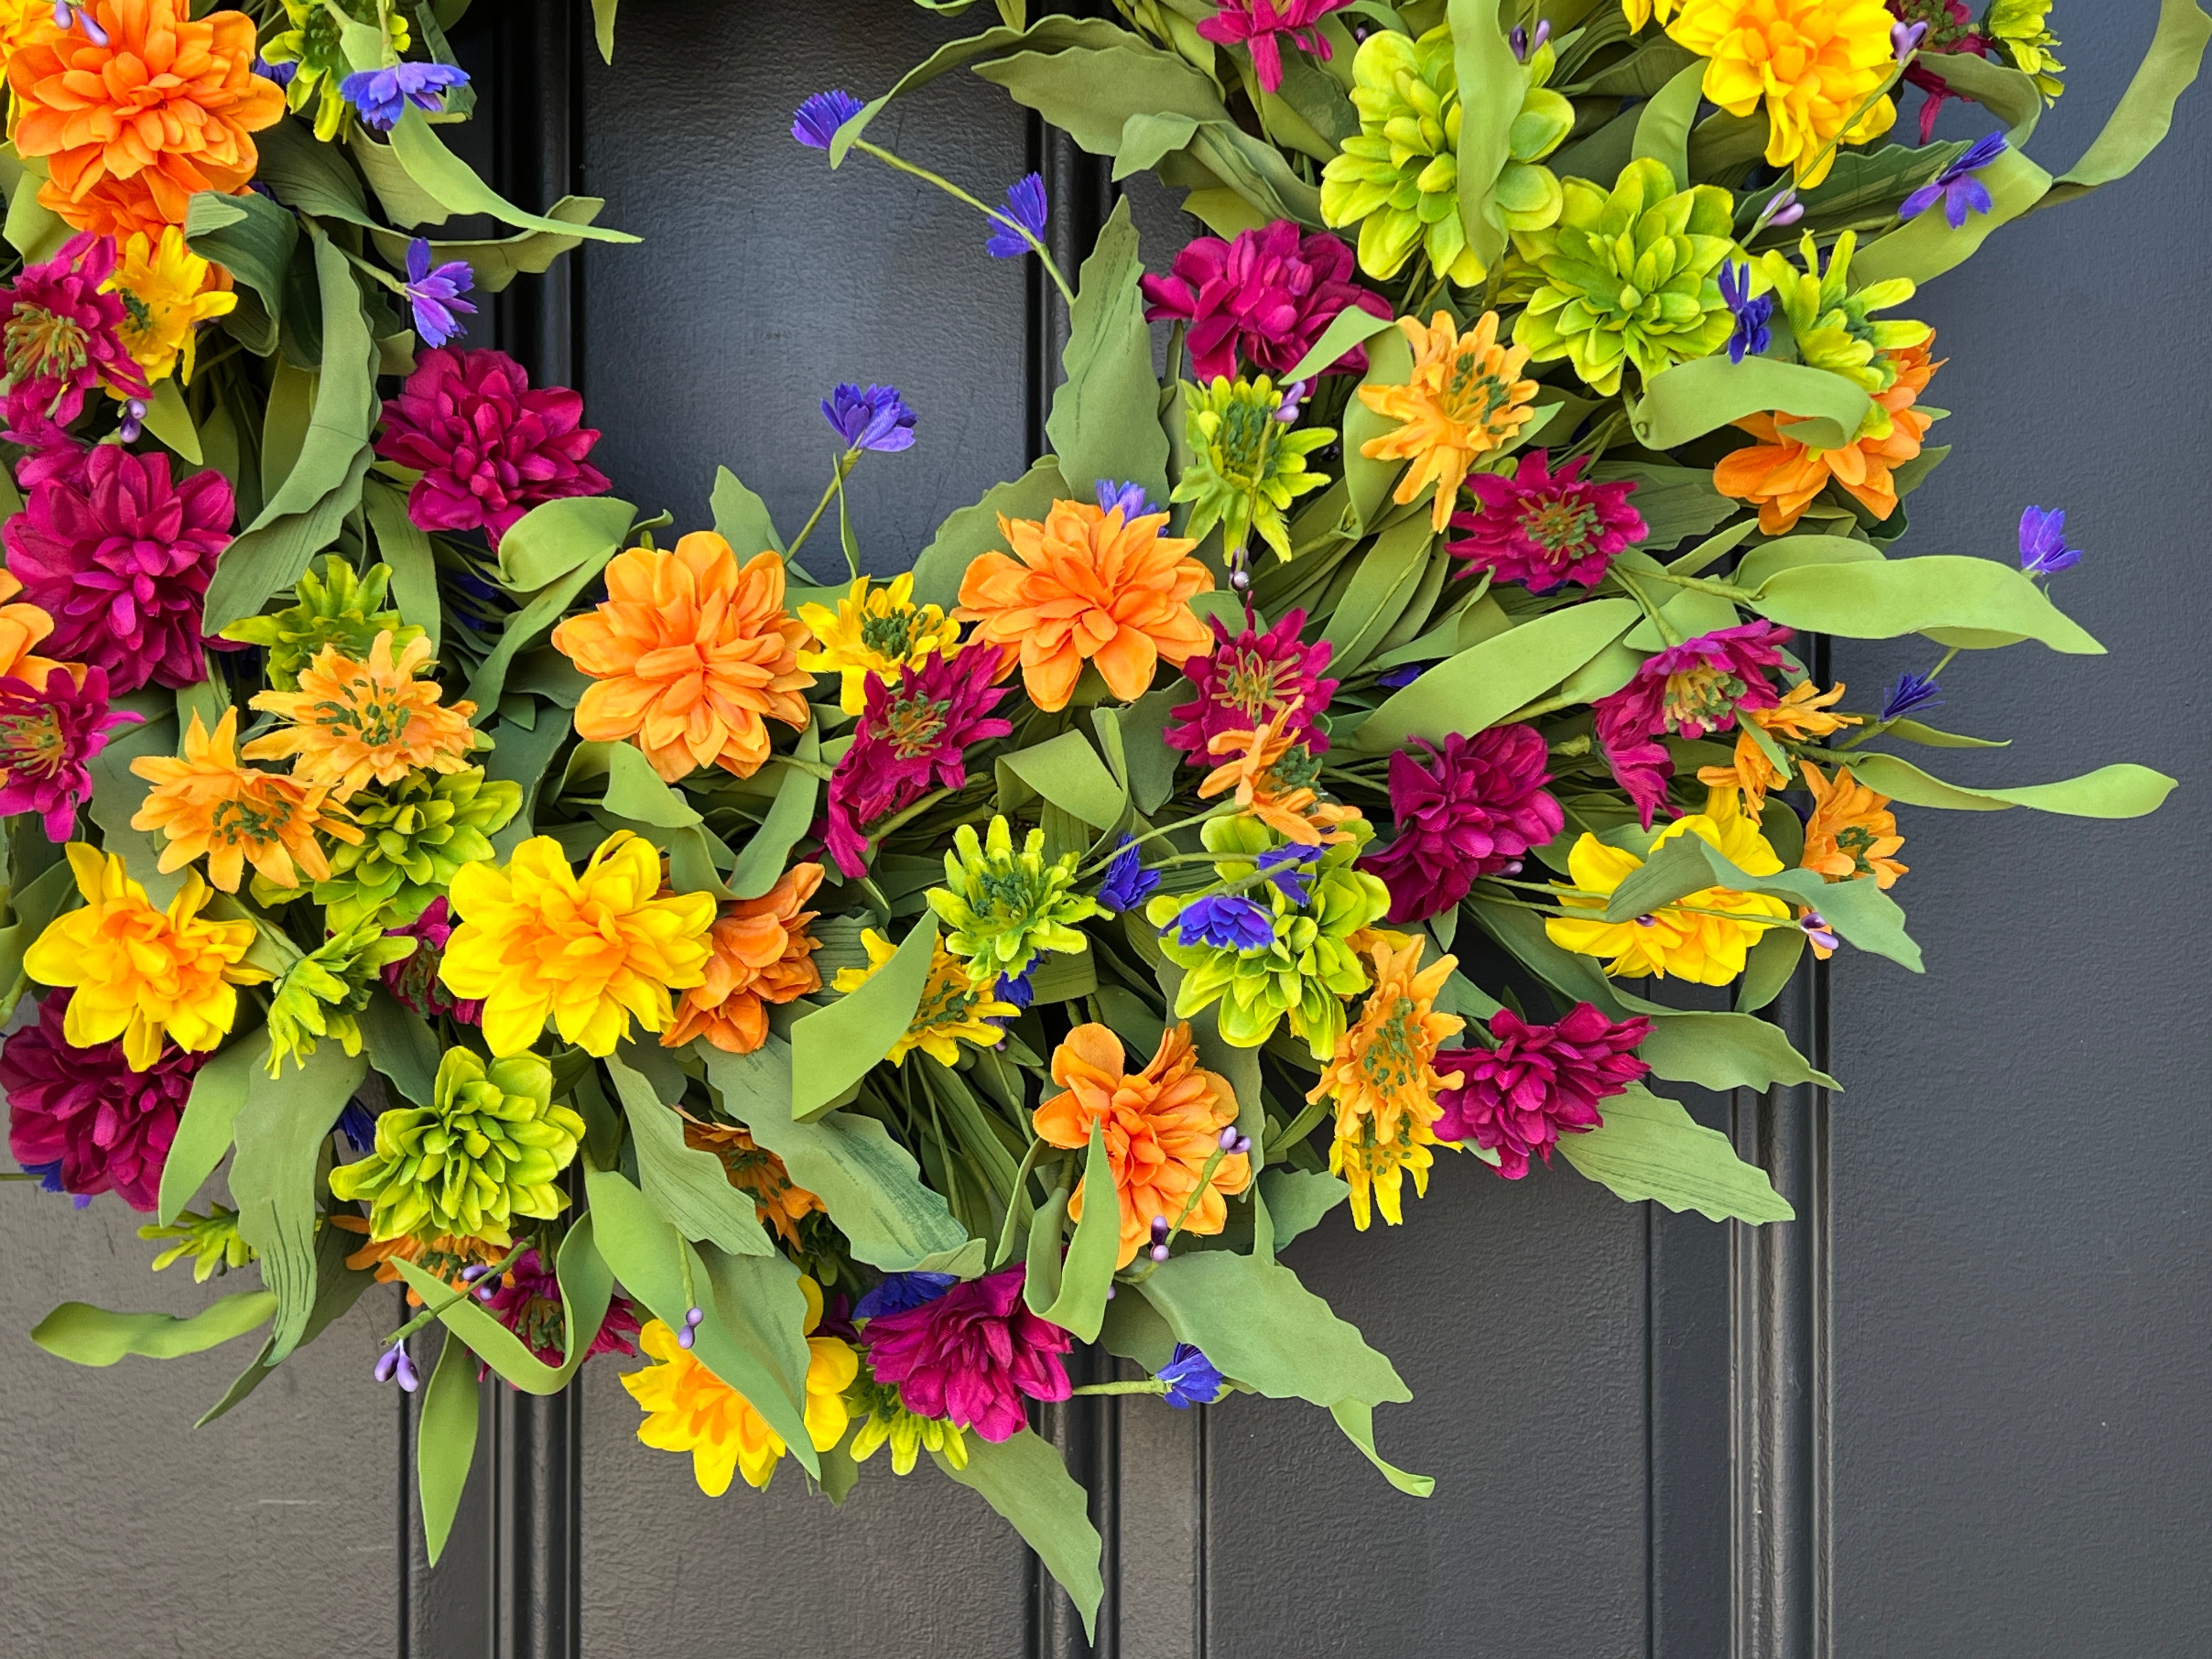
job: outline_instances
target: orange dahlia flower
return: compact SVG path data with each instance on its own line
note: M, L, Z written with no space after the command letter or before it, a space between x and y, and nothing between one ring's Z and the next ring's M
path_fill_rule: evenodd
M678 1048L702 1036L713 1045L732 1054L750 1054L763 1045L768 1031L766 1006L787 1003L821 988L821 976L811 956L819 944L805 929L817 913L800 909L818 887L825 872L819 863L799 863L787 872L767 895L726 905L709 933L710 955L702 983L688 988L677 1004L674 1024L660 1036L661 1047Z
M334 645L325 645L299 677L297 690L259 692L251 701L251 708L276 714L289 724L246 744L240 752L248 760L293 757L295 781L327 787L331 799L343 803L369 784L392 785L418 769L448 774L466 769L467 757L481 742L470 723L476 705L465 700L443 707L437 682L416 678L433 653L428 638L416 637L394 659L392 629L378 633L366 661L356 662Z
M468 1266L495 1264L506 1253L506 1248L488 1239L439 1235L428 1243L410 1233L386 1240L372 1239L372 1224L368 1218L342 1209L325 1218L338 1230L362 1236L362 1246L345 1258L346 1267L356 1272L374 1268L376 1283L405 1283L395 1263L404 1261L420 1266L457 1290L465 1282L459 1276ZM422 1306L422 1297L411 1285L405 1285L405 1298L410 1308Z
M240 765L234 752L237 708L228 708L211 735L195 710L182 757L144 756L131 763L133 774L155 784L131 823L134 830L163 831L168 839L158 867L170 872L205 855L212 884L228 893L237 891L246 862L277 888L296 888L303 873L309 881L328 881L331 866L315 836L318 830L356 844L363 833L344 819L344 809L328 804L329 787Z
M21 156L46 158L51 176L38 199L76 229L124 238L135 231L157 237L163 224L184 224L191 196L202 191L242 193L258 167L258 150L248 134L272 125L285 112L283 89L252 72L256 52L255 22L245 11L221 10L193 21L184 0L97 0L82 9L98 19L106 40L97 44L80 27L40 29L9 58L6 74L15 100L15 143Z
M1801 866L1819 872L1830 883L1871 878L1886 891L1909 869L1893 857L1904 845L1887 799L1857 781L1846 765L1832 782L1814 763L1801 760L1800 767L1816 805L1807 823Z
M1874 417L1854 442L1838 449L1811 449L1788 434L1792 417L1773 414L1758 414L1735 422L1760 441L1725 456L1714 470L1714 485L1720 493L1758 505L1761 533L1776 537L1788 532L1832 478L1881 520L1889 518L1899 503L1892 470L1920 454L1925 434L1940 412L1920 410L1915 402L1942 362L1929 360L1929 342L1887 353L1899 373L1895 384L1875 397Z
M817 1194L794 1184L781 1158L757 1144L746 1128L732 1125L704 1123L687 1116L683 1120L685 1146L714 1153L722 1164L730 1184L752 1194L758 1219L774 1228L787 1245L799 1247L799 1223L809 1213L826 1212L826 1206Z
M1092 1123L1101 1121L1120 1206L1120 1266L1127 1267L1148 1237L1156 1217L1199 1235L1218 1234L1226 1224L1225 1196L1244 1192L1253 1179L1249 1153L1221 1155L1200 1192L1200 1176L1220 1148L1220 1134L1238 1118L1238 1103L1228 1079L1200 1067L1188 1023L1167 1030L1152 1062L1136 1073L1125 1073L1125 1050L1119 1038L1104 1024L1087 1024L1073 1030L1053 1054L1052 1076L1066 1091L1046 1101L1033 1114L1036 1131L1047 1144L1074 1150L1088 1146ZM1069 1202L1069 1216L1080 1219L1086 1195L1080 1182Z
M1537 381L1521 376L1530 350L1498 343L1498 314L1486 311L1472 332L1462 337L1450 313L1438 310L1426 327L1410 316L1397 320L1413 351L1413 368L1405 386L1361 386L1358 396L1370 410L1401 422L1396 429L1362 443L1361 453L1368 459L1413 460L1392 496L1399 505L1411 504L1433 483L1432 526L1439 534L1445 530L1464 480L1476 457L1510 443L1533 416Z
M810 639L808 629L784 609L786 572L781 556L764 550L740 566L728 542L710 532L684 535L672 550L640 548L621 553L605 569L608 599L590 613L569 618L552 631L552 644L592 680L574 709L574 728L587 741L632 741L667 782L714 763L741 777L753 775L769 757L769 716L803 730L811 719L804 695L814 677L798 666L798 652Z
M1144 695L1161 659L1176 665L1212 647L1212 635L1189 609L1188 599L1215 585L1206 567L1190 556L1195 540L1159 534L1168 514L1146 514L1124 522L1118 508L1109 514L1093 504L1059 500L1042 521L999 518L1000 531L1014 552L988 551L971 561L963 578L956 618L980 623L975 637L1018 653L1026 688L1040 709L1056 712L1069 702L1086 660L1094 661L1115 697L1127 703Z

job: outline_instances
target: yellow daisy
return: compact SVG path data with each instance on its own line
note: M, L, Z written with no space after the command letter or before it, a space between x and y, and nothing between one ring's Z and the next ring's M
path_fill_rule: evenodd
M127 313L118 331L121 341L149 382L167 377L182 360L182 380L188 382L193 372L198 325L231 312L238 303L235 293L210 285L220 279L210 263L190 251L180 227L164 227L155 241L142 231L133 232L120 244L118 264L104 289L123 297Z
M843 712L858 715L866 709L866 678L872 672L889 687L896 687L906 667L921 667L934 652L951 659L961 650L960 625L933 604L917 606L912 602L913 575L909 573L896 576L885 588L872 588L869 576L860 576L834 610L812 602L799 606L798 617L813 635L818 648L799 653L798 667L817 674L836 671L842 675L840 702Z

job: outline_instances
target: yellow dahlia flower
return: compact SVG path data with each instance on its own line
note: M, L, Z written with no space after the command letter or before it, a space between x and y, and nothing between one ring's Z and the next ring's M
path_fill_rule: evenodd
M128 877L121 858L74 842L65 852L85 905L52 921L25 954L24 971L38 983L74 989L64 1024L66 1041L80 1048L120 1038L131 1068L145 1072L160 1059L165 1040L193 1053L214 1049L231 1030L236 1015L235 986L265 981L271 975L242 962L256 935L251 921L215 921L199 916L210 890L191 873L165 911L154 908L142 884Z
M653 846L624 830L605 841L580 872L573 871L558 842L548 836L525 840L505 866L483 861L463 866L453 880L448 900L459 923L447 945L439 975L457 997L483 1000L482 1030L495 1056L515 1055L532 1047L550 1018L563 1040L603 1057L636 1024L658 1034L673 1019L672 994L704 981L717 906L711 892L660 896L660 858Z
M1552 942L1570 951L1608 958L1605 972L1614 976L1671 975L1714 986L1728 983L1743 971L1747 951L1772 922L1788 923L1793 913L1787 904L1771 896L1715 887L1692 893L1647 915L1617 923L1570 916L1547 919L1544 927ZM1737 811L1734 794L1716 790L1707 812L1680 818L1653 842L1652 851L1682 835L1695 835L1719 849L1748 875L1778 873L1783 862L1752 821ZM1570 853L1571 886L1556 883L1563 906L1601 914L1608 896L1646 861L1585 833Z
M1662 26L1667 23L1681 0L1622 0L1623 13L1632 30L1640 30L1656 15Z
M231 313L237 302L235 293L210 286L216 268L190 250L180 228L170 224L153 240L143 231L133 232L120 243L118 265L104 289L123 297L127 312L118 335L149 382L167 377L182 360L182 380L189 381L193 373L198 324Z
M799 606L798 617L813 635L818 648L799 652L797 667L817 674L836 671L842 674L841 708L855 715L865 711L866 677L872 672L889 687L896 687L905 667L921 667L933 653L951 658L961 650L960 626L934 604L916 606L912 601L913 575L909 573L896 576L886 587L872 589L870 577L860 576L834 611L812 602Z
M1710 60L1702 85L1705 96L1737 117L1748 116L1764 104L1770 128L1765 158L1771 165L1793 167L1801 188L1817 185L1828 175L1838 144L1861 143L1890 130L1896 107L1887 95L1867 101L1888 76L1895 62L1889 31L1897 20L1880 0L1682 0L1679 15L1667 27L1674 40Z
M288 724L247 744L240 752L248 760L294 757L293 778L302 784L328 786L332 799L342 803L371 784L396 784L416 770L458 773L482 739L470 724L476 705L465 700L443 707L437 682L416 678L432 656L430 641L418 636L394 659L392 632L380 631L366 661L356 662L334 645L325 645L300 675L297 691L264 691L252 698L252 708L276 714Z

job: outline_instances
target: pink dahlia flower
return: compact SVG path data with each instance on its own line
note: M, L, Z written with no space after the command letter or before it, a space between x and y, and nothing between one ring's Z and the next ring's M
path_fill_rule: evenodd
M1448 544L1448 551L1464 562L1464 576L1487 569L1497 581L1518 583L1541 594L1570 581L1589 588L1601 580L1616 554L1648 534L1646 524L1626 500L1637 487L1632 482L1593 483L1581 478L1589 458L1578 456L1552 472L1545 450L1523 455L1512 475L1474 472L1466 481L1478 504L1474 511L1455 514L1450 523L1465 535Z
M459 1024L481 1024L483 1001L478 999L453 999L438 975L445 948L454 927L447 899L442 895L431 902L414 921L385 930L387 936L416 939L416 950L407 958L384 965L380 973L386 990L404 1006L425 1018L447 1012Z
M497 350L440 349L422 352L398 397L385 404L375 453L422 473L409 498L410 518L426 532L483 529L493 547L528 508L553 499L602 494L611 487L605 476L584 460L601 434L582 426L581 396L565 387L531 388L526 373L514 359Z
M1340 313L1353 306L1386 321L1391 314L1387 299L1352 281L1354 254L1349 245L1327 231L1303 234L1295 222L1279 220L1225 241L1211 236L1194 240L1176 255L1169 276L1146 276L1140 279L1149 320L1184 320L1194 373L1201 382L1238 375L1240 356L1257 369L1279 378L1298 363ZM1355 347L1321 373L1364 373L1368 362L1364 347Z
M950 658L936 653L891 688L872 672L866 680L866 704L850 745L832 775L828 794L827 847L848 877L857 877L866 871L866 826L917 802L933 788L960 788L968 781L964 751L975 744L1011 734L1011 722L990 714L1008 690L990 684L1000 653L982 646Z
M167 1044L149 1070L132 1071L118 1040L80 1048L68 1043L63 1027L71 991L59 988L40 999L37 1021L12 1032L0 1046L0 1088L9 1103L9 1150L21 1166L47 1177L48 1185L84 1198L113 1189L132 1209L155 1210L161 1174L197 1072L209 1057Z
M1402 927L1457 906L1477 878L1504 869L1559 834L1565 823L1562 806L1548 790L1548 745L1531 725L1513 725L1486 729L1470 737L1449 734L1441 750L1423 739L1415 740L1430 757L1425 766L1407 749L1392 754L1389 771L1390 800L1398 832L1388 848L1363 858L1359 867L1383 879L1391 894L1389 921Z
M1658 737L1667 732L1693 740L1735 727L1738 710L1771 708L1780 701L1765 673L1783 662L1780 647L1794 632L1762 619L1702 635L1646 658L1628 685L1594 704L1595 734L1613 774L1638 806L1643 827L1649 829L1665 795L1672 769L1670 757Z
M1192 764L1212 767L1218 760L1208 751L1212 739L1223 732L1258 728L1297 702L1298 709L1285 726L1292 739L1316 752L1326 751L1329 741L1316 723L1328 708L1339 682L1322 678L1333 650L1326 641L1306 645L1298 638L1308 613L1297 608L1263 634L1249 626L1233 639L1218 617L1209 618L1216 645L1209 655L1188 659L1182 671L1199 695L1192 702L1173 706L1163 741L1188 755Z
M488 1311L526 1346L541 1362L556 1367L562 1363L566 1346L565 1311L557 1278L535 1249L524 1250L483 1302ZM617 1292L586 1351L586 1358L605 1353L634 1355L641 1323L629 1298ZM479 1367L479 1382L490 1372L489 1364Z
M153 683L177 689L203 681L201 607L218 556L229 544L234 507L231 486L212 468L173 483L168 457L159 453L136 455L112 443L94 447L78 478L55 477L33 489L25 511L6 521L7 568L24 584L23 598L53 617L56 627L41 647L50 656L103 668L112 690L119 695Z
M897 1384L902 1405L916 1415L948 1419L993 1443L1005 1442L1026 1425L1024 1397L1048 1401L1069 1399L1073 1389L1061 1357L1073 1341L1068 1332L1030 1313L1021 1300L1025 1268L1018 1267L957 1285L916 1308L873 1317L864 1328L871 1369L879 1382Z
M96 666L86 668L82 686L65 666L49 669L42 689L15 677L0 678L0 816L38 813L51 842L62 843L73 838L77 806L93 792L87 763L102 751L114 727L139 721L143 717L128 711L110 711L106 672Z
M1221 0L1216 15L1196 24L1196 32L1203 38L1218 44L1245 44L1249 47L1256 76L1267 92L1279 91L1284 76L1279 35L1287 34L1293 42L1322 61L1333 55L1327 38L1314 26L1322 17L1347 3L1349 0Z
M118 331L128 313L123 295L100 292L114 270L118 253L112 239L84 234L70 238L51 260L25 268L5 295L4 343L6 438L28 447L44 447L55 431L79 417L88 392L104 385L120 396L145 398L149 391L142 372L122 343Z
M1555 1024L1527 1024L1509 1010L1501 1010L1488 1022L1498 1047L1440 1052L1432 1062L1437 1073L1457 1080L1437 1094L1443 1113L1433 1127L1439 1141L1468 1141L1500 1155L1499 1175L1517 1180L1526 1174L1532 1152L1547 1162L1562 1133L1579 1133L1601 1127L1598 1102L1621 1092L1648 1073L1650 1066L1631 1052L1650 1032L1650 1018L1638 1017L1616 1024L1594 1006L1583 1002Z

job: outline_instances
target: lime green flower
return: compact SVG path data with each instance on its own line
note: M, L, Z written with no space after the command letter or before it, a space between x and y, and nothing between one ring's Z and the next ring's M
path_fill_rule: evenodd
M205 1217L189 1210L182 1212L174 1224L165 1225L147 1224L137 1229L141 1239L177 1241L153 1260L152 1269L158 1272L188 1256L194 1261L194 1283L201 1283L254 1261L257 1254L237 1231L238 1211L214 1202Z
M515 1216L554 1218L569 1202L555 1179L572 1162L586 1126L575 1110L551 1103L552 1071L544 1058L528 1052L487 1063L471 1051L448 1049L438 1070L432 1106L388 1109L377 1118L374 1148L367 1158L331 1170L330 1189L341 1200L370 1202L371 1240L476 1238L505 1249L513 1243L508 1224Z
M955 848L945 854L946 887L929 889L927 902L951 931L943 940L945 950L968 961L969 975L978 985L993 979L1020 977L1040 952L1085 951L1088 940L1074 925L1100 913L1092 898L1072 891L1080 855L1073 851L1049 862L1043 856L1043 830L1031 830L1020 853L1014 852L1009 823L1000 815L993 818L985 838L979 839L972 824L962 824L955 832Z
M1803 269L1793 265L1784 250L1771 250L1754 267L1761 285L1771 285L1796 343L1800 362L1852 380L1874 397L1895 384L1899 370L1890 352L1927 343L1934 331L1926 324L1905 320L1875 322L1869 313L1899 304L1913 296L1916 286L1909 277L1893 278L1850 290L1847 276L1856 245L1855 233L1846 230L1838 239L1823 272L1820 252L1810 232L1800 244ZM1887 436L1886 411L1882 432L1863 435Z
M270 64L290 63L298 66L287 92L287 105L296 112L315 104L314 133L325 143L336 138L349 107L339 85L352 70L343 47L338 21L322 0L283 0L283 8L290 27L270 37L261 46L261 56ZM400 8L392 7L386 27L386 40L394 56L404 55L410 45L410 29ZM337 0L338 7L356 21L374 25L380 9L375 0Z
M356 661L366 660L380 632L392 630L395 654L422 635L422 628L404 624L397 611L385 609L392 569L381 562L361 576L341 556L329 556L319 580L311 570L301 576L295 589L296 604L283 611L245 618L223 630L222 637L261 647L268 653L267 673L270 686L283 692L297 690L299 674L325 645L336 645L343 654Z
M1389 892L1382 880L1353 866L1371 832L1363 819L1346 824L1352 838L1327 847L1307 876L1288 885L1305 890L1309 902L1297 904L1279 884L1265 882L1243 889L1242 896L1273 911L1274 939L1266 945L1243 950L1205 940L1186 945L1176 930L1163 934L1160 949L1186 971L1176 997L1176 1018L1187 1019L1218 1000L1220 1033L1236 1047L1255 1048L1264 1044L1285 1019L1319 1060L1329 1060L1347 1026L1346 1000L1368 988L1369 977L1352 937L1376 923L1389 910ZM1256 820L1243 816L1207 820L1201 833L1206 849L1220 855L1214 867L1223 879L1237 883L1257 872L1257 857L1281 840ZM1152 899L1146 914L1154 926L1170 929L1188 904L1206 901L1164 894Z
M1326 476L1306 470L1306 455L1334 441L1335 430L1325 428L1295 428L1278 414L1285 399L1267 376L1256 380L1216 378L1206 390L1186 384L1187 430L1191 455L1170 501L1196 502L1185 534L1201 539L1217 525L1224 526L1225 550L1232 557L1241 552L1254 528L1283 562L1292 556L1285 509L1297 497L1328 484Z
M1730 195L1716 186L1700 185L1677 193L1669 168L1648 156L1629 163L1609 193L1588 180L1570 179L1557 226L1516 235L1516 249L1538 279L1513 334L1537 363L1569 358L1583 380L1604 396L1619 392L1624 368L1632 362L1646 381L1676 362L1707 356L1727 342L1734 318L1719 289L1717 272L1735 251Z
M887 1442L891 1448L893 1474L902 1476L912 1472L923 1449L941 1455L955 1469L967 1467L968 1449L963 1429L946 1419L921 1417L906 1409L896 1388L875 1382L864 1367L843 1396L848 1409L858 1426L849 1449L855 1462L866 1462Z
M521 805L521 787L513 781L489 781L482 768L439 775L414 772L393 786L364 790L352 797L348 807L364 835L358 844L333 847L330 880L314 884L313 898L327 908L326 925L340 930L373 921L382 928L410 923L447 887L460 866L495 856L489 836L509 823Z
M1997 44L2015 67L2033 77L2046 99L2056 99L2063 90L2063 84L2052 71L2063 71L2065 67L2054 55L2059 42L2046 26L2051 0L1994 0L1980 26L1980 32Z
M365 1006L384 966L412 955L417 943L412 939L386 937L379 924L372 921L332 936L314 951L296 960L275 987L267 1021L270 1041L268 1074L278 1077L286 1057L301 1065L325 1036L337 1039L348 1054L359 1054L362 1041L356 1015Z

